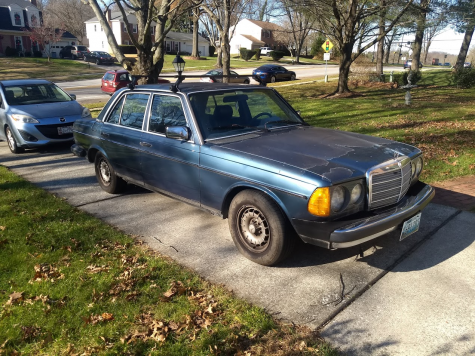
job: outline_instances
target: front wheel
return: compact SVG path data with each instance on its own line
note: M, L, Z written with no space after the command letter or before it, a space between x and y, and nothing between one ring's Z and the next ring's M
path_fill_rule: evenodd
M98 182L102 189L108 193L113 194L119 193L125 189L127 183L120 177L116 175L113 168L103 154L98 153L95 158L95 171Z
M17 154L25 151L24 150L22 147L18 146L18 144L10 128L8 126L5 128L5 132L9 149L12 153Z
M231 234L235 245L242 255L256 263L267 266L271 266L283 260L290 254L295 244L295 237L287 219L284 215L279 206L270 198L262 192L251 190L244 190L236 195L232 202L229 209L229 225Z
M101 63L99 59L97 59L96 62L97 65L100 65Z
M245 79L244 82L244 84L250 84L250 81L247 79Z
M276 81L276 77L275 76L271 76L271 83L275 83Z
M290 78L291 82L292 81L296 80L296 75L294 74L292 74Z

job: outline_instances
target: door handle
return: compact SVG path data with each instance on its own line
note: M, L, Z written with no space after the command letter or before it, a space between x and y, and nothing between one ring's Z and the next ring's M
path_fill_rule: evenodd
M140 142L140 145L144 147L152 147L152 144L151 144L147 142Z
M101 136L105 137L109 137L109 133L103 132L101 130Z

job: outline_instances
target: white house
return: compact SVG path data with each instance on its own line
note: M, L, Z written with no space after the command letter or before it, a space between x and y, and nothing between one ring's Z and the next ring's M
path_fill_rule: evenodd
M282 27L276 24L269 22L248 19L240 20L235 27L234 34L230 42L231 50L231 54L239 53L240 48L255 49L262 47L271 47L274 49L283 49L283 45L277 39L279 31L285 31ZM233 29L232 27L229 34L231 34Z
M92 51L104 51L112 53L105 34L96 16L86 22L86 35L89 41L89 49ZM192 33L182 33L170 31L167 35L165 40L166 52L170 53L183 52L192 54ZM127 31L120 12L111 12L109 10L106 15L116 40L119 45L131 45L132 43ZM201 56L209 56L209 41L199 35L198 46ZM135 15L131 13L126 17L129 23L133 34L137 34L138 30L137 25L137 21ZM152 39L154 41L155 23L152 23Z

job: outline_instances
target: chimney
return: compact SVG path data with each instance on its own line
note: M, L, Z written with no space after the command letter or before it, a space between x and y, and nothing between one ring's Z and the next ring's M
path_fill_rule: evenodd
M33 6L37 7L37 1L35 0L30 0L30 2L31 2Z

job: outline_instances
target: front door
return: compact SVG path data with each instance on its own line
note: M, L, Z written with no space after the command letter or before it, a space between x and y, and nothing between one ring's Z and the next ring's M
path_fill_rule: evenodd
M200 197L199 160L200 147L191 140L187 141L166 138L166 126L188 126L180 97L172 95L154 95L149 116L149 121L142 140L144 153L142 157L142 169L144 173L144 181L147 186L168 192L199 203Z

